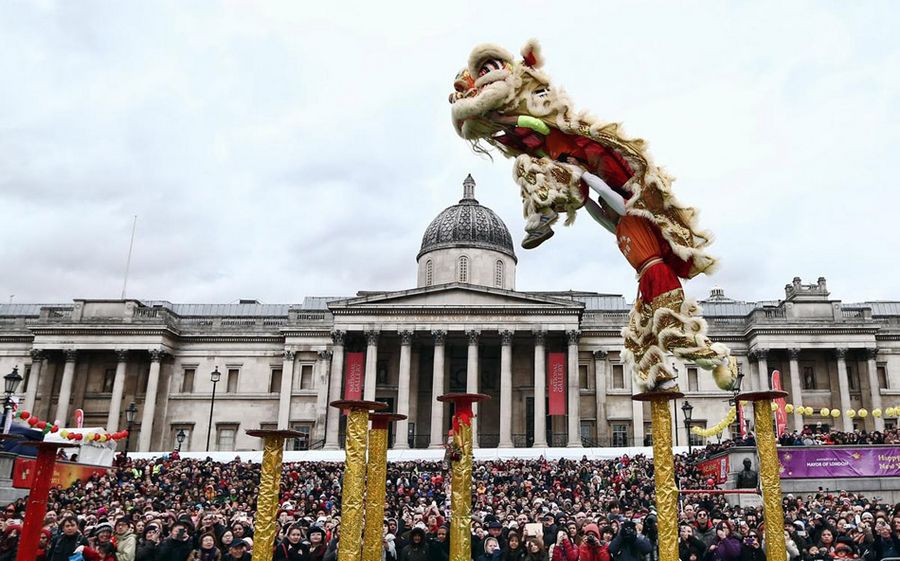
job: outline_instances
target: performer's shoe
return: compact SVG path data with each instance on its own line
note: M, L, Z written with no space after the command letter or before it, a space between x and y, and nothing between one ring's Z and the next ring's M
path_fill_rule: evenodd
M713 377L718 387L723 390L729 391L733 390L737 380L738 369L736 359L732 356L723 357L723 362L716 366L712 371Z
M521 243L521 246L525 249L533 249L537 247L545 241L551 238L555 233L551 228L547 227L548 228L533 231L528 233Z

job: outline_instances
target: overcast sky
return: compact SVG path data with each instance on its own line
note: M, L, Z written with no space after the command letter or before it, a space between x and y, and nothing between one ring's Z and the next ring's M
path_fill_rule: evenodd
M674 187L680 199L701 209L701 224L718 235L711 251L722 259L720 273L688 284L689 293L703 297L714 283L739 300L777 299L795 274L808 283L825 275L834 298L850 301L900 298L896 163L900 154L900 3L896 2L541 2L188 2L2 2L0 10L0 300L52 302L120 296L132 218L139 215L128 296L182 302L231 302L243 297L284 304L312 295L353 295L359 290L399 290L415 286L415 258L424 230L437 213L460 198L462 178L474 174L477 198L503 217L517 245L523 234L520 202L509 160L477 157L452 130L447 99L455 75L477 43L496 42L514 52L532 35L543 43L547 71L578 105L648 140L655 159L677 178ZM616 249L613 238L584 215L536 251L517 250L519 290L589 290L634 295L634 273Z

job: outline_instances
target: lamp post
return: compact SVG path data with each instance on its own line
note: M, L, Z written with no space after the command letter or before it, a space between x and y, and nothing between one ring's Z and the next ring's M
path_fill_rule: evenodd
M214 370L210 375L210 379L213 385L208 426L207 440L206 445L206 451L209 451L211 433L216 391L216 386L222 377L217 365Z
M4 404L2 427L2 432L7 433L6 426L8 415L12 407L12 395L16 390L23 378L18 372L18 366L15 366L11 372L4 377L5 383L5 392L6 396Z
M674 424L675 428L674 433L674 444L676 447L679 446L679 432L677 427L678 425L678 413L677 402L675 402L672 408L674 412ZM675 379L677 380L679 376L679 370L676 364L672 363L672 368L675 374Z
M685 400L681 408L684 415L684 423L686 430L686 434L688 446L688 450L689 456L692 451L690 433L690 427L692 416L693 406L688 402L690 401Z
M186 434L184 430L185 429L179 429L179 430L176 436L177 446L177 451L180 452L184 441L186 438Z
M132 401L126 410L127 433L125 447L125 455L126 459L129 448L130 444L130 438L134 421L136 417L137 412L137 408L136 403Z

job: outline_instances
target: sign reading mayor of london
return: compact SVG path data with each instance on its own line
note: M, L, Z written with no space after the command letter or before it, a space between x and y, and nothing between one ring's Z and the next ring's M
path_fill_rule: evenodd
M815 448L784 448L777 450L781 466L781 479L822 478L877 477L900 476L900 447L839 447L824 446Z

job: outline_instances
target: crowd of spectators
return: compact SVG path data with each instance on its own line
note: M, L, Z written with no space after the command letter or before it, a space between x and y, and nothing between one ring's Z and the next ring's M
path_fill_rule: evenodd
M40 550L34 560L68 561L72 555L91 561L210 561L249 560L253 547L255 502L259 477L258 463L168 458L130 461L107 474L51 493ZM652 460L640 455L609 460L511 460L476 462L473 471L472 552L475 561L656 561L657 531ZM825 491L806 497L786 495L784 529L789 544L787 561L826 561L863 558L871 561L900 556L900 505L885 504L877 498ZM448 559L449 480L444 462L389 463L382 551L383 561L444 561ZM339 545L342 463L302 462L285 464L275 560L332 561ZM682 495L679 545L680 561L765 561L761 509L730 506L721 495ZM0 560L14 559L25 501L8 504L3 515ZM706 453L698 450L691 457L675 456L679 488L707 489L708 482L694 464ZM721 452L723 443L709 446Z

